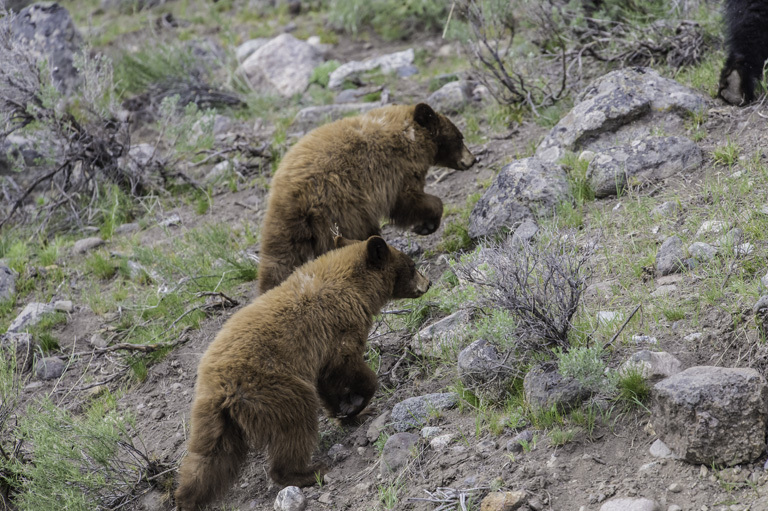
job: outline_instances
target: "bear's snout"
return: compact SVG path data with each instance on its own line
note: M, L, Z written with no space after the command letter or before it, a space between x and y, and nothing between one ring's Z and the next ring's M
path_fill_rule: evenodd
M420 272L417 271L416 284L416 290L419 297L428 291L431 285L431 281L425 276Z
M461 158L459 162L460 166L460 170L467 170L477 161L476 158L466 146L467 145L463 144Z

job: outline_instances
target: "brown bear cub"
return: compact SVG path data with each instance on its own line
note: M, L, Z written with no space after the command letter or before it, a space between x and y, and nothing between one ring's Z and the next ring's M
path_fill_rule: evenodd
M476 160L464 143L462 134L448 118L436 112L426 103L413 106L389 106L375 109L363 115L347 118L319 127L306 135L286 153L272 180L269 202L261 233L259 291L264 293L286 279L296 267L332 249L334 228L350 239L363 240L380 233L380 220L387 217L400 227L411 227L414 232L424 235L433 233L439 227L443 209L442 200L424 192L426 174L431 165L467 170Z
M350 422L368 405L378 386L377 376L366 364L363 357L373 318L391 298L419 298L429 287L429 280L418 271L410 258L387 244L382 238L374 236L363 242L347 241L339 237L334 241L338 248L300 267L284 282L232 316L224 325L201 359L192 409L188 452L181 465L176 500L179 511L194 511L222 494L234 482L249 449L267 448L270 461L269 475L277 484L303 486L315 484L317 472L324 473L324 467L310 463L318 434L317 412L320 406L343 422Z

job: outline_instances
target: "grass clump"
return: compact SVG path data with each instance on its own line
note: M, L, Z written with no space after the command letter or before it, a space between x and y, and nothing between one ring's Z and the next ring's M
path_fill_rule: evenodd
M324 88L328 86L331 73L341 65L337 60L329 60L315 67L310 78L310 84L316 84Z
M641 404L646 401L650 397L651 389L650 385L640 369L636 367L631 367L620 372L616 384L618 392L617 400L635 404Z
M443 216L454 215L457 217L447 223L444 228L443 237L438 247L438 250L452 253L468 249L472 246L473 242L468 232L468 224L470 215L475 205L482 196L481 191L468 196L466 200L465 205L461 208L447 208Z
M726 143L720 146L714 150L713 155L714 160L716 163L730 168L737 162L740 151L740 147L734 142L728 139Z
M89 255L85 262L85 266L93 275L102 280L108 280L112 278L117 271L117 266L111 259L109 255L102 251L98 251Z

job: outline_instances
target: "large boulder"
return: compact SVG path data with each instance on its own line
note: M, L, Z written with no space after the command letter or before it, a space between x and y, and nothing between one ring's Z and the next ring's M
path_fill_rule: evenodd
M314 68L323 61L322 56L315 47L288 34L281 34L258 48L240 65L240 72L246 77L253 90L275 92L285 97L289 97L304 92L308 86Z
M685 370L659 382L653 387L652 421L655 431L662 440L677 456L691 463L709 465L733 465L752 462L761 456L766 447L766 427L768 423L768 386L764 378L754 369L696 366Z
M468 233L473 238L495 235L505 229L512 229L528 218L552 216L558 203L570 198L570 189L564 169L559 165L546 162L536 158L525 158L511 163L502 168L491 185L474 207L470 215Z
M42 319L43 315L54 312L53 306L45 303L32 302L27 304L20 314L12 321L7 330L8 333L15 333L22 332L28 327L35 325Z
M363 61L350 61L340 66L329 75L328 89L337 89L341 88L346 80L353 80L363 73L377 69L384 73L388 73L409 66L413 63L415 56L414 50L411 48L400 52L371 58Z
M27 47L28 54L39 60L46 58L48 62L48 68L54 83L59 89L65 92L72 91L77 84L78 72L74 65L74 55L82 49L82 37L77 30L67 9L57 3L42 3L34 4L21 10L13 20L12 29L13 36L18 42Z
M703 158L701 149L692 141L683 137L647 137L633 141L626 145L616 146L596 153L589 165L586 175L597 198L619 195L628 185L641 185L656 182L681 172L701 165Z
M634 67L614 71L595 80L581 94L575 107L559 121L537 148L535 156L545 161L557 162L569 151L589 150L594 151L604 150L614 146L627 144L634 140L648 136L654 131L661 130L670 133L683 132L686 115L706 109L707 99L701 94L659 74L650 68Z

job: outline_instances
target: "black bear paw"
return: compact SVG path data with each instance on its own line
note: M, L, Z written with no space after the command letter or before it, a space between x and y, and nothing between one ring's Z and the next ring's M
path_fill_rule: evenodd
M348 417L355 415L360 412L362 408L364 403L364 399L362 396L355 394L350 394L345 396L343 400L339 404L339 409L340 415Z
M431 234L435 232L439 226L439 222L427 222L413 227L412 231L417 234L422 235L427 235Z

